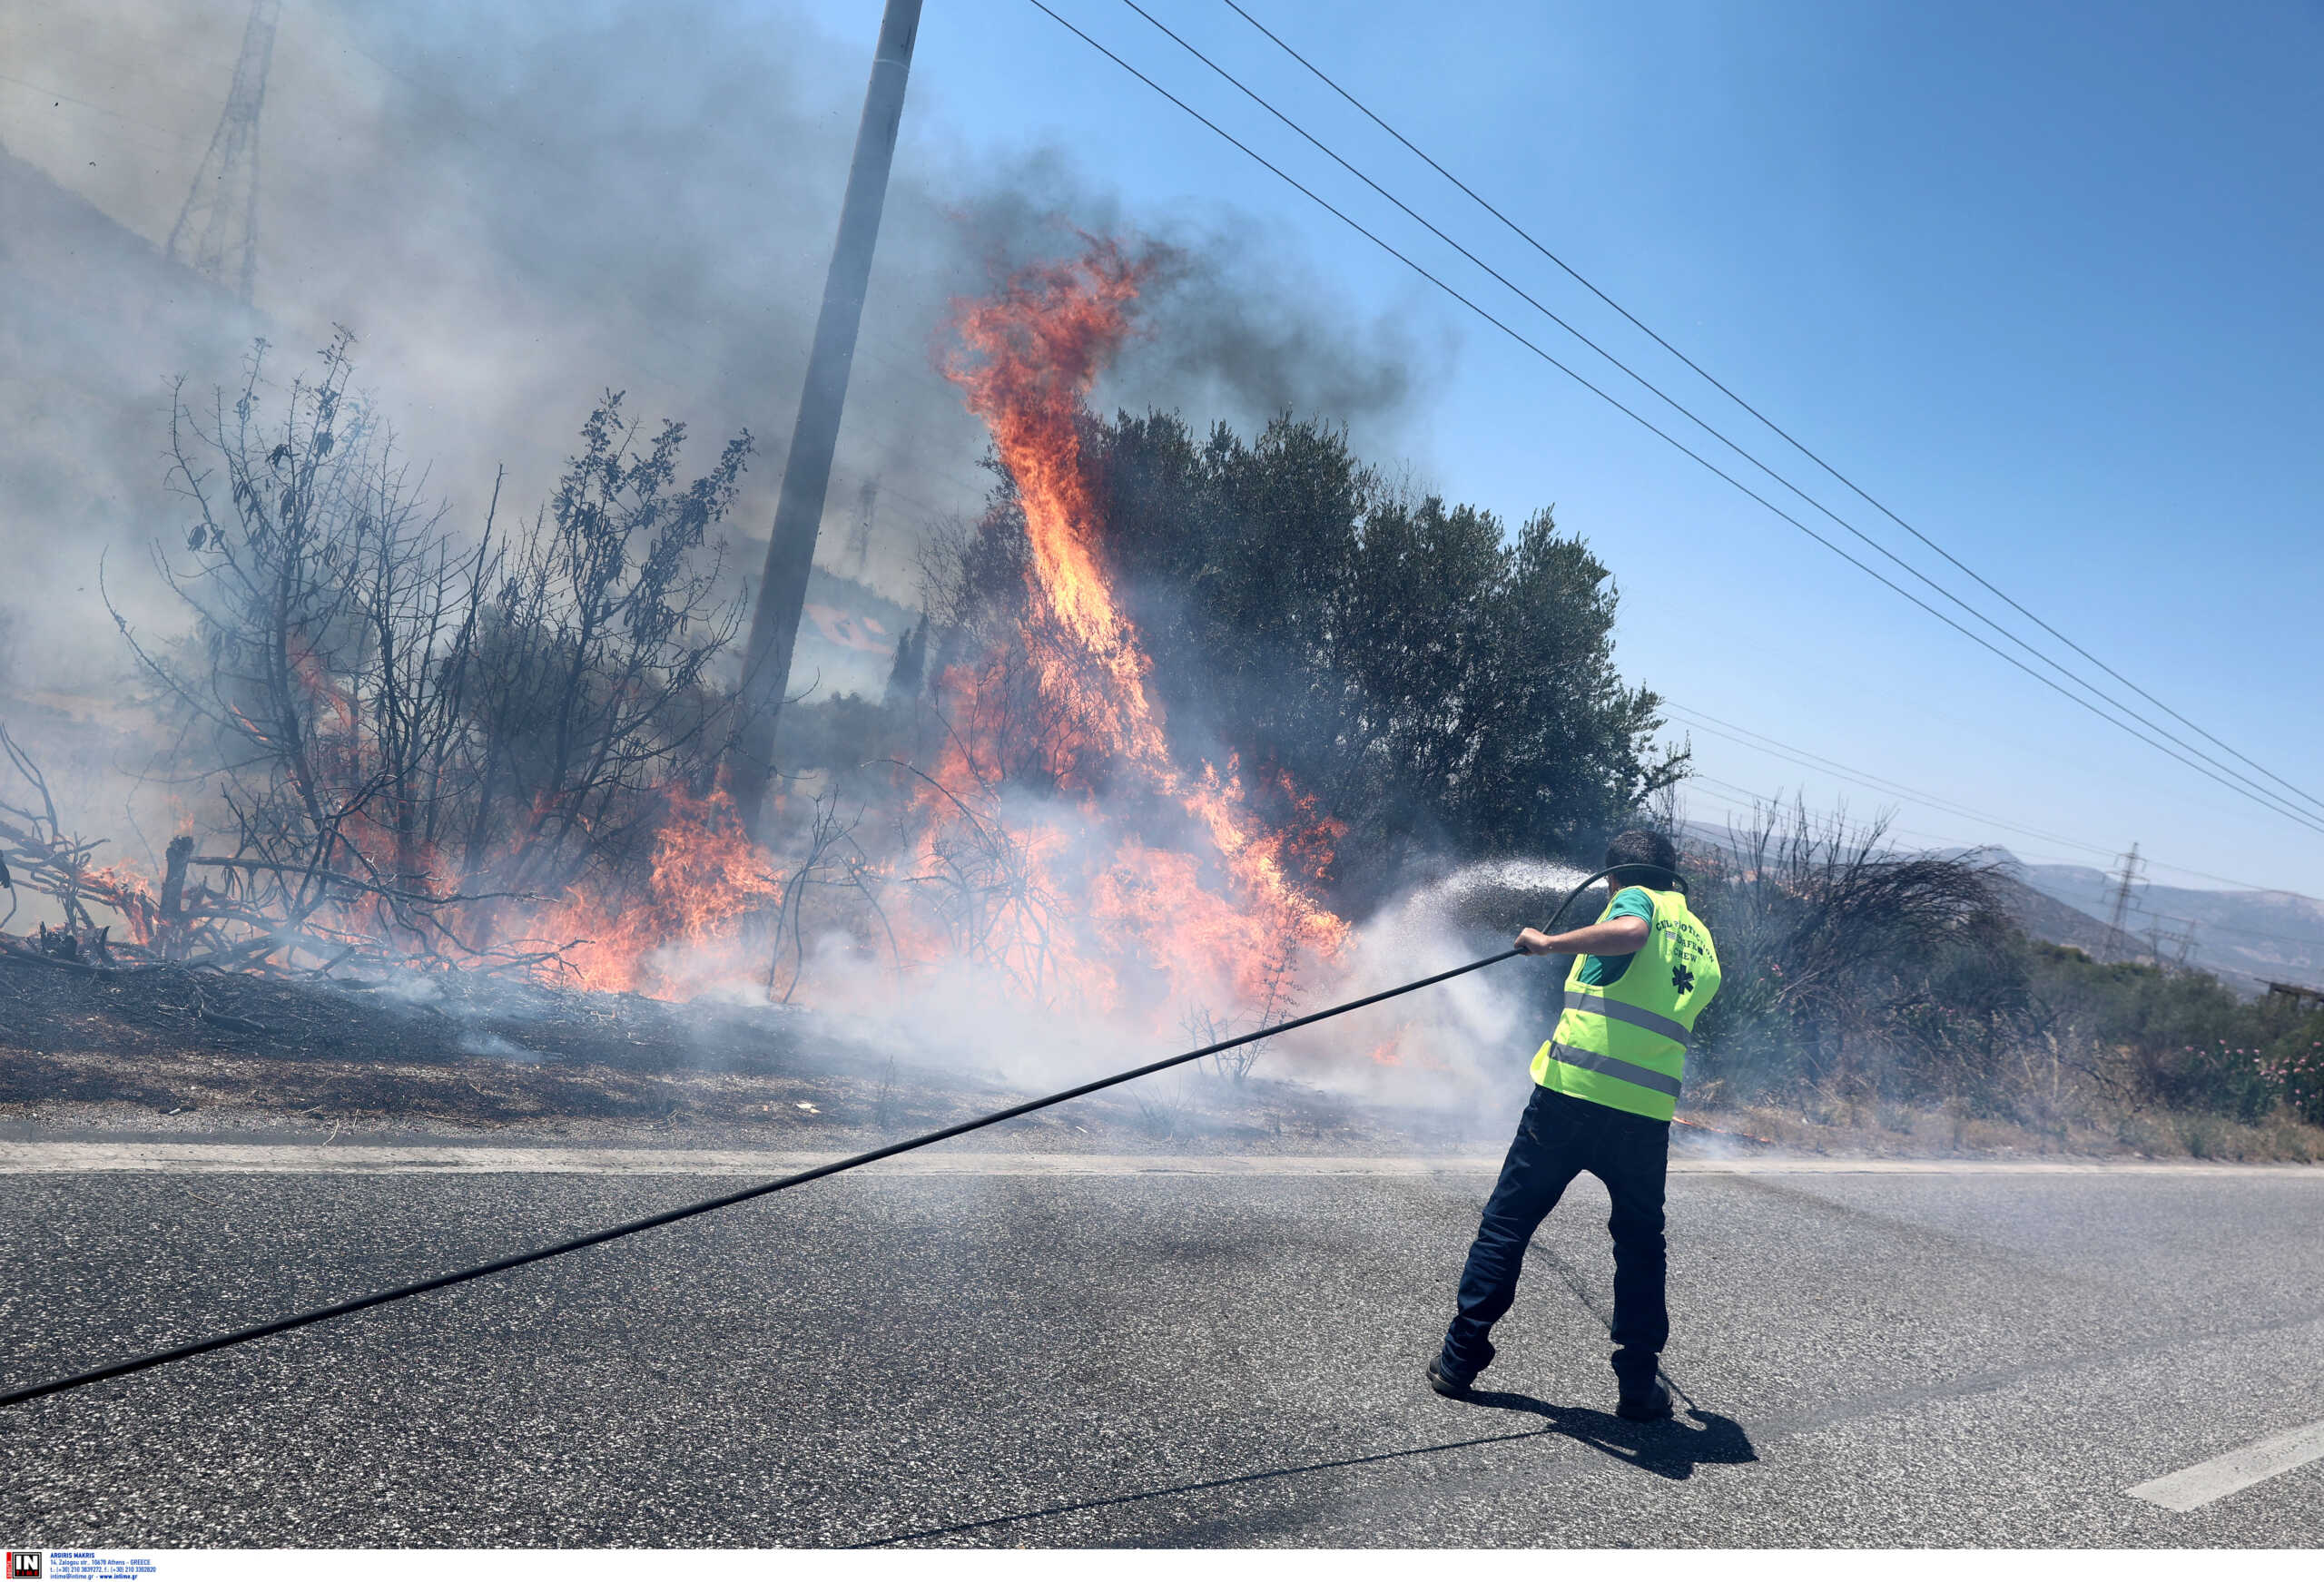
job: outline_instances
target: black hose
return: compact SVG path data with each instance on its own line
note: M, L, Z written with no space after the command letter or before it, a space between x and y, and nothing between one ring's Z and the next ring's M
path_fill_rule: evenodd
M0 1407L10 1406L268 1337L600 1244L785 1190L949 1139L1229 1049L1400 997L1523 954L1512 948L1397 987L1116 1074L972 1119L783 1177L540 1248L59 1379L0 1393ZM1565 897L1544 931L1553 931L1571 902L1611 869L1590 876Z

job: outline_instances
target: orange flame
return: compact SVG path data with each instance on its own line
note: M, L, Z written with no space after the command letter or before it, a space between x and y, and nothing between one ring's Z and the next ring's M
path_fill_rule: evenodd
M957 950L972 931L980 964L1038 1002L1068 993L1093 1009L1159 1012L1231 1002L1244 1013L1279 1013L1302 966L1336 962L1349 929L1303 888L1326 875L1340 827L1278 773L1256 787L1272 817L1262 817L1236 760L1183 769L1172 751L1137 630L1118 605L1107 564L1104 516L1083 448L1084 400L1097 374L1129 337L1142 268L1111 242L1093 241L1079 259L1027 271L989 299L956 306L961 351L945 369L987 427L1016 486L1029 542L1027 624L1019 634L1042 702L1047 797L1009 801L1008 841L997 843L978 805L998 806L1001 788L972 743L1009 725L1006 679L975 664L954 665L937 681L960 727L915 800L907 880L961 876L979 909L973 931L940 918L881 917L897 958ZM562 949L562 968L589 989L672 997L762 978L770 941L750 919L802 915L743 830L728 794L650 787L661 809L645 878L594 873L523 925L525 948ZM295 676L317 703L316 749L360 782L368 752L351 700L310 653L292 655ZM347 820L344 834L375 866L453 890L435 850L369 814ZM141 941L153 933L151 897L108 874ZM378 903L347 902L350 926L386 938L391 920Z
M1269 830L1250 811L1236 764L1185 774L1173 761L1135 626L1118 610L1103 559L1102 520L1082 452L1083 399L1097 373L1129 335L1141 269L1112 241L1094 241L1079 259L1026 270L990 299L955 306L963 350L945 369L987 427L1017 488L1032 553L1027 573L1035 614L1024 636L1044 696L1065 720L1059 779L1096 812L1096 787L1144 791L1182 809L1192 825L1183 850L1160 849L1129 830L1118 833L1085 887L1093 917L1183 995L1230 990L1248 1005L1263 1000L1268 962L1285 944L1322 958L1336 956L1347 925L1304 894L1293 877L1321 877L1338 828L1313 816L1312 803L1291 792L1291 803L1312 819L1306 830ZM973 718L984 705L977 673L963 667L940 679L944 691ZM1111 974L1093 974L1083 988L1109 1001Z
M749 970L734 955L744 916L780 898L782 883L763 869L764 859L745 836L731 799L723 788L699 799L674 786L665 790L669 810L655 837L649 873L642 893L617 894L592 886L577 889L534 925L554 945L581 940L564 953L566 965L582 988L595 990L675 997Z

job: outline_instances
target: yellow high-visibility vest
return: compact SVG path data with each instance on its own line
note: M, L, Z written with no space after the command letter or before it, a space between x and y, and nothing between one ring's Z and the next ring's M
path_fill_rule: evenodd
M1531 1068L1534 1082L1547 1088L1666 1123L1673 1117L1685 1071L1685 1056L1696 1019L1718 989L1721 968L1709 934L1677 890L1643 889L1655 907L1648 939L1615 982L1600 988L1581 981L1587 957L1577 956L1566 982L1562 1012L1551 1038L1538 1050Z

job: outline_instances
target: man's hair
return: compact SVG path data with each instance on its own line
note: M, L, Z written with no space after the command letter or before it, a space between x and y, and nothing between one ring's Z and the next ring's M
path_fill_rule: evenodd
M1612 891L1635 885L1658 889L1671 888L1671 872L1677 869L1678 856L1672 842L1659 832L1635 828L1618 834L1608 845L1604 864L1613 870L1607 879Z

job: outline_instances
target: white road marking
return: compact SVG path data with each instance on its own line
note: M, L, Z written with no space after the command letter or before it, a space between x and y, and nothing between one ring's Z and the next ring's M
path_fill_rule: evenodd
M779 1176L841 1156L753 1150L203 1143L0 1142L0 1175L101 1173L247 1174L559 1174ZM1118 1176L1154 1174L1219 1176L1365 1176L1492 1175L1499 1169L1500 1155L1379 1156L1042 1154L932 1149L881 1162L873 1167L884 1174L921 1175ZM1921 1174L2289 1176L2324 1182L2324 1167L2126 1162L1787 1158L1715 1159L1677 1158L1669 1164L1673 1174Z
M2127 1494L2175 1511L2187 1512L2324 1457L2324 1420L2278 1433L2211 1459L2127 1489Z

